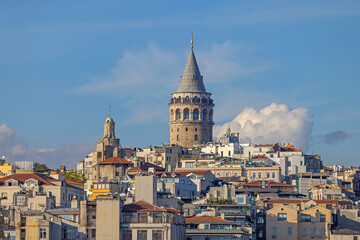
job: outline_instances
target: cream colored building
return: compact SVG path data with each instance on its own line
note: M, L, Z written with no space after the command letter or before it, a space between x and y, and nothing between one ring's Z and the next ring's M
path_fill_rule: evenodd
M266 231L267 239L295 239L303 240L310 239L328 239L330 234L330 228L333 223L332 219L331 210L318 206L311 207L306 209L302 210L297 209L290 206L282 204L267 211L266 212Z
M273 167L244 167L240 165L230 165L232 164L224 165L218 165L210 168L208 164L199 164L198 167L184 167L177 169L178 172L183 171L189 171L210 170L217 178L224 177L247 177L248 181L265 180L277 182L280 182L280 167L277 166ZM184 160L184 164L192 162L196 160ZM210 159L209 161L215 161ZM197 161L200 162L200 159Z
M0 179L0 195L2 198L1 205L9 207L15 205L13 195L21 191L30 191L40 193L46 193L51 192L55 198L57 207L61 207L70 206L73 198L75 195L79 199L85 199L85 195L82 184L74 183L70 181L61 179L56 179L42 174L33 173L29 174L14 174L1 178ZM28 197L25 197L21 202L27 205Z

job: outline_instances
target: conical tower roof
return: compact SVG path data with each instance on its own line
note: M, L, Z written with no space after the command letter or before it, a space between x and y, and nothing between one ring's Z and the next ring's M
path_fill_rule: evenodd
M177 92L206 92L206 90L203 82L203 78L200 73L200 71L198 67L193 49L191 49L185 69L183 74L181 77L180 85L179 86Z

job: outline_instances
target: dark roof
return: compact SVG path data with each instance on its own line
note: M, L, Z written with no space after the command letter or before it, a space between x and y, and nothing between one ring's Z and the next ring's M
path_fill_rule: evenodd
M360 232L358 231L353 230L351 229L344 228L340 229L335 229L331 230L333 236L334 235L360 235Z
M124 205L123 212L166 212L168 211L163 208L159 207L155 205L142 200L140 201L138 201L131 204Z

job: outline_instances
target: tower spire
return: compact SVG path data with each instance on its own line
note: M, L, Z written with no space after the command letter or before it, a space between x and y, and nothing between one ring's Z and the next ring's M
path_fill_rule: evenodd
M193 49L193 32L191 32L191 49Z

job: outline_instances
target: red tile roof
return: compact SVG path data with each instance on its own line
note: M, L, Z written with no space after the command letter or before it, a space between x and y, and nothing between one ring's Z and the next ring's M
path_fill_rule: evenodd
M179 171L175 170L175 173L180 174L182 176L187 176L187 175L192 173L200 176L206 175L205 174L209 171L211 170L196 170L190 171L192 170L188 171Z
M165 212L167 211L163 208L159 207L155 205L142 200L140 201L138 201L131 204L124 205L123 212Z
M79 161L78 162L78 163L83 162L86 160L81 160Z
M132 164L132 162L126 160L118 157L114 157L110 158L98 163L99 164Z
M129 168L128 171L141 171L141 169L140 168L136 166L136 167Z
M12 174L2 178L0 178L0 181L1 185L5 184L5 181L11 179L17 180L20 183L25 183L27 180L32 179L38 180L40 182L45 185L52 185L54 184L50 183L50 180L55 180L50 177L46 175L42 174L34 173L26 173L22 174Z
M232 222L221 218L210 216L194 216L192 217L186 217L185 220L187 223L190 222L217 222L228 223L232 223Z

